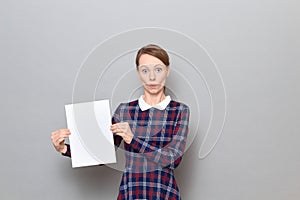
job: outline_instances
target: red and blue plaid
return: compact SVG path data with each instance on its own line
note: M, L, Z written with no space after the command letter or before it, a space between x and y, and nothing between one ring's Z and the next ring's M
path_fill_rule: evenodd
M161 200L165 199L172 200L180 200L180 195L179 190L174 175L174 170L181 162L185 147L188 132L189 116L189 108L184 104L172 100L164 110L160 110L153 107L143 112L140 108L137 100L127 103L123 103L119 105L114 114L111 123L128 122L134 136L130 144L124 144L125 160L125 170L123 174L119 190L118 200ZM119 147L122 140L121 136L114 135L115 146ZM62 155L71 156L69 145L68 151Z
M185 147L188 132L189 114L189 109L186 105L172 100L164 110L160 110L153 107L147 110L143 111L139 108L138 101L120 104L113 117L113 123L128 122L134 135L131 144L124 144L126 163L120 186L118 200L147 199L162 200L160 199L176 200L180 199L180 193L174 177L174 170L181 162ZM122 139L120 136L115 136L115 145L119 146Z

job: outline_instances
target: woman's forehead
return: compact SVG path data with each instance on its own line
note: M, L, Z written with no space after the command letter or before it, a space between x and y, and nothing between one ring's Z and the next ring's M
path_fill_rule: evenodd
M140 58L139 59L139 65L152 64L164 64L161 60L154 56L147 54L142 54Z

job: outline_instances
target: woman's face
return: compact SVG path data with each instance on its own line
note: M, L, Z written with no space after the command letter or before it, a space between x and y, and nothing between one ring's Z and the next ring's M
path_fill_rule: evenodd
M163 91L165 85L166 79L169 73L169 69L167 65L166 67L163 62L159 59L155 57L148 54L142 54L139 60L138 73L138 74L143 84L145 92L147 92L151 94L157 94Z

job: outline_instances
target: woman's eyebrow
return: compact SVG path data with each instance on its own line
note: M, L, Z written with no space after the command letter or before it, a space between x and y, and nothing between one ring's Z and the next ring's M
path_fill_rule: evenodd
M154 65L154 67L164 67L166 66L161 64L158 64Z
M151 67L159 67L157 66L161 67L164 67L164 65L160 64L144 64L137 67L148 67L146 68Z
M146 65L141 65L138 67L149 67Z

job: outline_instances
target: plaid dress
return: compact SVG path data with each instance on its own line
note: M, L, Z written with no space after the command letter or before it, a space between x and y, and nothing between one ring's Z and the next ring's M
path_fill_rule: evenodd
M130 144L124 143L125 161L125 169L123 173L119 190L118 200L180 200L180 195L179 190L174 177L174 170L181 162L185 147L188 132L189 114L189 108L184 104L172 100L163 111L153 107L144 111L141 110L137 100L120 104L116 110L112 118L112 123L128 122L134 136ZM115 134L114 141L118 148L123 138ZM68 151L62 155L71 156L69 145L68 144Z
M126 163L119 190L118 200L130 200L135 199L160 200L164 199L173 200L180 200L180 195L179 190L174 177L174 169L180 164L184 150L188 131L189 113L189 109L186 105L172 100L164 110L160 110L153 107L143 112L140 108L137 100L132 102L120 104L113 115L112 123L128 122L134 136L130 144L124 144ZM119 146L122 139L120 136L115 136L115 145Z

